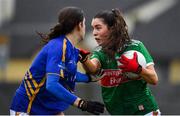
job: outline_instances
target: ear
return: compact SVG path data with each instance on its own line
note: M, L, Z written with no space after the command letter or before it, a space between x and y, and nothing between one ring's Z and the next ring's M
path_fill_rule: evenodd
M79 30L83 27L83 22L80 22L77 27L78 31Z

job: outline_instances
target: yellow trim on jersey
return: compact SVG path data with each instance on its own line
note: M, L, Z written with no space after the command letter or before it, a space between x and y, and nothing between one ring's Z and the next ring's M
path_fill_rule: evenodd
M47 75L55 75L59 76L63 78L65 77L63 77L61 75L61 74L54 73L47 73ZM60 72L62 70L63 71L61 68ZM62 74L62 75L64 76L64 74Z
M61 77L62 79L63 77L60 76L62 75L55 73L47 73L47 75L56 75Z
M63 49L62 58L62 62L65 62L65 58L67 45L67 41L64 37L63 45ZM61 68L60 73L60 77L64 78L64 72Z
M68 40L64 39L63 44L63 51L62 58L62 62L65 62L65 57L67 45L66 46L67 41Z
M51 74L49 75L55 75L60 76L60 74L54 73L47 73L47 75Z
M28 96L29 97L35 93L35 91L38 87L38 83L34 80L30 71L28 70L26 75L24 79L25 79L24 84L25 84L26 92ZM34 90L33 88L34 85Z
M64 78L64 72L61 68L60 73L60 77Z
M27 80L26 79L27 86L29 89L32 95L34 94L34 91L29 81ZM27 78L27 77L26 76L26 78Z
M24 80L24 83L27 95L28 95L29 101L31 97L31 96L28 89L26 84Z
M37 89L33 92L35 93L31 96L28 106L27 113L29 114L31 110L32 104L36 96L40 89L44 84L46 79L46 77L44 77L41 81L39 85L38 83Z
M37 83L32 77L32 75L30 71L28 69L29 76L31 77L28 77L32 80L32 84L33 83L35 88L37 88L38 84Z
M26 76L24 78L24 84L26 91L26 93L29 99L29 105L28 103L27 113L30 113L32 105L33 102L36 96L40 89L43 85L45 82L46 77L43 78L39 84L35 81L35 78L34 80L31 73L28 69ZM34 85L34 90L33 88Z

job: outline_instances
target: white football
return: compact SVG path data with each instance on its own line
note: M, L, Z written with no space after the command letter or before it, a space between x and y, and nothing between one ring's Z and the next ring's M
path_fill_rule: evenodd
M146 67L146 63L147 65L146 60L143 54L138 51L133 50L129 50L131 51L128 51L122 54L125 55L127 58L132 59L133 57L134 52L138 53L137 54L138 59L138 63L143 67ZM139 77L138 74L136 74L132 72L126 72L125 75L126 76L129 78L135 78ZM118 65L121 65L120 61L119 63L118 61Z

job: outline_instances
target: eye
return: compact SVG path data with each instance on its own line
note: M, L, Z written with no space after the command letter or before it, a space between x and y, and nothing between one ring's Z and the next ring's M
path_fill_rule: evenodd
M102 27L100 26L96 26L95 29L98 30L102 29Z

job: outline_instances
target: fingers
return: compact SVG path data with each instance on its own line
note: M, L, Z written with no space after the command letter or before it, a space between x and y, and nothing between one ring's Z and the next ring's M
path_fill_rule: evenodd
M128 61L127 60L119 59L119 62L123 64L128 64Z
M126 61L130 60L123 54L122 56L121 54L121 59L125 60Z
M134 52L133 56L134 57L132 58L137 60L137 52Z
M97 103L96 107L96 111L100 113L103 113L104 111L104 104L100 103Z
M127 67L124 65L120 65L119 68L123 70L124 69Z
M122 73L129 72L131 72L127 69L123 69L122 72Z
M80 53L83 54L87 55L90 54L90 51L88 51L83 49L79 49Z
M128 67L124 65L120 65L119 68L120 68L122 73L127 72L128 72L130 71L126 68Z

